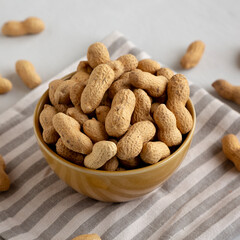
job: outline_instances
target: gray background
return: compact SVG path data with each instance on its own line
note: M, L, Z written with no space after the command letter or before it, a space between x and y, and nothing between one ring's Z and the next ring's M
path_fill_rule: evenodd
M31 61L42 78L44 82L82 56L86 54L87 48L90 44L101 39L114 30L118 30L135 43L139 48L143 49L151 55L153 59L160 61L177 71L186 75L189 80L203 87L217 97L210 84L218 78L223 78L239 86L240 60L240 13L240 0L203 0L199 1L185 0L178 1L170 0L123 0L119 1L113 0L98 1L94 0L43 0L39 1L25 0L0 0L0 25L9 20L22 20L29 16L36 16L42 18L46 25L46 30L40 34L36 35L13 38L6 37L0 34L0 74L13 82L14 87L12 91L4 95L0 95L0 113L10 107L30 91L21 81L15 72L15 62L20 59L25 59ZM179 62L189 43L199 38L206 43L205 53L200 63L196 68L185 71L180 68ZM224 101L236 110L240 112L240 106Z
M0 0L0 25L9 20L22 20L30 16L40 17L46 23L46 29L42 34L13 38L6 37L0 34L0 74L13 82L13 90L7 94L0 96L0 113L12 106L21 98L31 91L21 81L15 72L15 62L20 59L25 59L31 61L44 81L55 75L63 69L86 54L87 48L91 43L103 39L106 35L115 30L119 30L136 45L151 55L153 59L160 61L176 71L185 74L189 80L201 86L215 96L217 96L211 86L212 82L219 78L223 78L235 85L239 85L240 75L240 0L203 0L199 1L187 0L147 0L106 0L102 1L92 0L43 0L39 1L27 0ZM179 62L189 43L198 39L207 43L205 53L200 63L196 68L185 71L180 68ZM240 112L240 107L219 98L237 111Z

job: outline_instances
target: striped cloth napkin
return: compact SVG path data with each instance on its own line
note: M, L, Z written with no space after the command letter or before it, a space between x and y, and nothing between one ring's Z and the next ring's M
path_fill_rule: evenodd
M44 159L36 142L33 131L33 112L38 99L47 88L49 81L63 76L75 70L79 60L52 79L33 90L13 107L0 115L0 153L5 159L7 166L6 170L10 177L12 183L10 191L0 194L0 239L22 240L35 239L51 239L55 240L70 239L80 234L93 233L99 234L103 240L125 240L132 239L136 240L175 239L232 239L240 233L240 175L229 160L224 156L221 146L221 138L226 134L231 133L236 134L240 139L240 115L196 85L190 83L191 97L195 105L197 116L197 124L193 141L190 150L177 172L157 190L137 200L125 203L105 203L93 200L76 192L69 187L54 174ZM147 54L137 48L120 33L114 32L104 39L103 43L108 47L112 60L123 54L132 53L139 59L150 58Z

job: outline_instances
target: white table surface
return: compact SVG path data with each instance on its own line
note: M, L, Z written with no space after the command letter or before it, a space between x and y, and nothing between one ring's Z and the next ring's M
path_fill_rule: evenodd
M216 79L223 78L235 85L240 85L240 0L203 0L199 1L187 0L147 0L106 0L102 1L92 0L43 0L39 1L25 0L18 1L14 0L0 0L0 25L9 20L22 20L30 16L40 17L45 23L46 27L45 31L37 35L12 38L6 37L0 34L0 74L13 82L13 90L7 94L0 96L0 113L14 105L20 99L31 91L22 82L15 72L15 62L20 59L25 59L31 61L42 78L44 82L58 73L63 69L86 54L87 49L90 44L103 38L114 30L119 30L136 45L151 55L153 59L164 63L176 71L185 74L189 80L204 88L216 97L218 97L211 85ZM189 71L181 69L179 62L187 47L191 42L199 39L205 42L206 48L204 55L199 65ZM219 97L223 101L240 113L240 107Z

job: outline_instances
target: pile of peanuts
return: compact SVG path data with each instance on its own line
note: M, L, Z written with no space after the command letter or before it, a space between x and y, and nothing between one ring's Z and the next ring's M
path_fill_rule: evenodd
M56 79L49 84L49 99L52 104L45 104L39 118L43 130L42 135L45 142L50 145L55 147L57 154L74 163L88 168L112 171L137 168L156 163L170 155L182 142L183 138L193 127L193 120L191 114L185 106L189 98L190 91L187 79L181 74L174 75L173 71L168 68L162 68L157 61L146 59L139 61L131 54L124 55L115 60L111 60L106 46L99 41L88 47L87 61L80 61L77 70L68 80Z

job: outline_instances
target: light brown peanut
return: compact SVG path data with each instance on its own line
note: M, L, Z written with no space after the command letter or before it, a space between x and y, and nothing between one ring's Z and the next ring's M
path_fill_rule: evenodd
M231 134L228 134L222 138L222 148L224 153L227 158L233 162L237 170L240 171L240 144L238 139L235 135Z
M5 164L4 160L0 154L0 192L7 191L9 190L10 186L10 180L6 172L5 171Z
M119 161L124 168L129 169L137 168L139 167L141 163L141 159L138 157L133 158L124 160L119 159Z
M165 90L166 92L167 84L168 80L163 76L156 76L152 74L147 72L143 72L140 70L136 70L132 72L131 72L129 77L131 83L134 87L139 88L146 90L149 95L153 97L159 97L164 94Z
M97 42L89 46L87 53L87 57L89 65L93 68L97 67L98 65L106 63L110 61L110 58L109 53L106 47L103 43Z
M12 87L12 85L11 81L5 78L1 77L1 74L0 77L0 94L4 94L10 91L11 91Z
M122 64L123 63L117 60L114 61L111 61L107 63L113 70L114 72L114 80L118 79L124 72L125 71L124 69L124 65Z
M83 71L79 71L75 73L71 78L71 80L72 80L78 83L82 83L82 84L86 85L88 80L90 76L89 74Z
M84 165L89 168L93 169L97 169L101 167L109 160L115 156L117 152L117 148L116 144L110 141L101 141L94 144L94 145L91 153L85 157L84 161Z
M155 122L157 125L159 129L158 134L158 139L163 142L169 147L173 146L178 145L182 142L182 135L180 131L178 129L176 123L176 119L173 113L167 108L165 104L160 104L156 110L154 111L154 115L153 115Z
M81 105L81 96L84 89L86 85L84 83L80 82L78 83L77 83L70 88L69 96L72 103L75 107L79 107L80 109Z
M83 164L83 160L84 158L82 154L75 152L67 148L63 143L61 138L59 138L56 144L56 151L59 155L65 159L78 165L82 165Z
M80 107L70 107L72 108L68 108L66 112L67 115L73 118L81 125L89 119L87 115L83 113Z
M103 97L105 93L111 85L114 79L114 73L112 69L106 64L100 64L95 68L91 74L87 84L82 93L81 98L81 107L84 113L90 113L96 109L100 104Z
M189 98L190 91L187 79L185 77L183 74L176 74L169 80L168 85L167 91L168 97L167 104L167 108L171 110L174 114L176 118L178 130L179 129L183 135L187 133L192 129L193 125L193 119L190 113L186 107L185 106Z
M43 134L42 132L43 140L48 144L52 144L56 143L59 137L59 136L54 127L53 126L52 120L55 114L56 116L57 112L57 111L53 106L46 104L45 103L44 108L40 114L39 119L41 125L43 129Z
M141 152L143 147L143 143L150 141L154 136L156 132L156 129L152 122L148 121L143 121L134 124L130 127L126 134L121 138L117 145L118 151L116 156L122 160L126 160L137 157L140 153Z
M102 123L93 118L94 119L90 119L84 122L83 126L83 130L86 135L94 142L98 142L103 140L107 140L108 138L108 136L106 132L105 127Z
M93 70L88 61L80 61L77 68L77 71L79 71L87 73L90 75L92 71Z
M151 109L150 110L151 114L154 114L155 111L161 103L156 102L151 105Z
M7 36L11 36L12 37L25 35L30 34L36 34L41 32L44 30L45 26L42 20L38 18L34 17L30 17L25 20L20 22L21 21L10 21L5 23L2 27L2 34Z
M154 142L150 142L144 143L143 148L140 155L141 159L145 162L149 164L154 164L170 155L170 151L168 147L165 143L158 141Z
M138 62L138 66L137 68L145 72L150 72L148 73L154 74L161 68L160 64L158 62L151 59L144 59Z
M225 80L220 79L218 80L214 81L212 85L218 94L225 99L232 101L239 105L240 105L240 86L233 86L232 84Z
M147 93L144 90L140 89L136 89L135 88L134 93L136 99L136 103L134 111L132 116L131 123L134 124L134 123L146 120L153 121L153 120L150 114L151 104L151 100Z
M167 78L168 80L171 79L174 74L174 72L169 68L160 68L157 72L157 76L163 76Z
M42 83L40 82L42 82L40 77L37 73L32 63L26 60L18 60L16 63L16 71L19 76L26 86L32 89L36 87Z
M57 131L61 138L64 145L69 149L76 152L83 154L89 154L92 150L93 145L92 142L89 137L84 134L80 131L80 125L76 120L69 116L63 113L57 113L53 118L52 122L55 129Z
M117 60L121 62L124 67L124 72L131 71L137 68L138 64L138 60L137 59L134 55L130 54L128 54L120 56Z
M185 69L189 69L195 67L199 62L202 57L203 53L205 49L205 45L202 41L198 40L199 41L195 41L190 44L185 54L182 58L180 64L181 62L181 66Z
M114 156L114 157L107 161L101 168L102 170L109 171L116 171L117 167L118 169L119 163L119 162L116 156Z
M122 89L115 95L113 99L111 108L108 114L107 115L105 122L105 127L107 132L109 136L118 137L122 136L128 129L130 125L132 113L133 113L135 106L136 100L135 96L131 90L127 89Z
M100 235L94 234L83 234L85 235L80 235L72 239L73 240L100 240L102 239L98 236Z
M96 108L96 116L98 121L104 124L105 124L106 117L110 110L110 107L106 106L100 106Z

